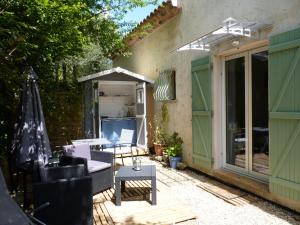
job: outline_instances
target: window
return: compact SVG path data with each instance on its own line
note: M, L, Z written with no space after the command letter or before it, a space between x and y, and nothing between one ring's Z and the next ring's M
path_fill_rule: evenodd
M171 70L165 70L161 72L160 72L158 77L154 84L154 99L157 101L162 101L175 100L176 98L176 94L175 75L175 71Z

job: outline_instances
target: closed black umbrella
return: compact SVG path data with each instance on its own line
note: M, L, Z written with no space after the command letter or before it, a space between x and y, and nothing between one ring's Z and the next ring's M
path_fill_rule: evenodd
M41 102L37 82L37 76L31 66L24 72L24 76L26 79L23 85L21 100L19 110L19 115L17 123L15 125L15 130L13 139L12 152L11 152L15 161L16 167L21 167L27 162L38 161L42 163L47 164L48 162L48 158L51 157L51 152L50 145L45 124Z

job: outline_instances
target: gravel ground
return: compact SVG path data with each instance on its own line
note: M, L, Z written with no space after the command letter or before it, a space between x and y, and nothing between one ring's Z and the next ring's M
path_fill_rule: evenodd
M277 205L250 194L250 196L253 201L237 206L231 204L200 188L196 186L196 183L209 181L211 178L189 171L181 172L162 167L159 163L150 160L146 157L142 157L143 164L155 164L157 168L157 180L159 181L162 174L169 176L168 181L164 181L168 186L171 195L175 196L183 202L191 207L191 208L198 216L197 220L190 220L179 224L184 225L192 225L196 224L211 225L271 225L283 225L287 224L300 225L300 214L281 207ZM174 177L173 181L170 177Z
M240 224L247 225L253 225L260 224L264 225L295 224L300 224L299 218L299 215L291 211L282 208L276 205L261 199L257 197L253 197L256 201L250 204L246 204L241 206L235 206L193 185L178 185L170 188L170 192L179 193L181 194L176 196L190 206L198 216L197 221L190 221L180 224L198 224L217 225L221 224L226 225Z

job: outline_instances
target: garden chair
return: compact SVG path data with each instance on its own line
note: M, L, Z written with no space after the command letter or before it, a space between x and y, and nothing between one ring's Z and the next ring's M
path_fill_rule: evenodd
M79 164L77 165L72 165L53 167L47 167L43 165L39 165L39 173L40 181L33 184L33 200L34 206L42 205L45 202L49 202L49 206L45 210L40 210L35 213L35 217L43 221L48 225L63 225L67 224L86 225L93 225L93 211L92 178L88 176L85 176L85 169L83 164Z
M124 162L123 155L126 154L131 154L132 160L133 163L133 154L132 147L136 145L137 144L133 143L134 134L134 130L124 129L123 130L122 128L120 137L118 141L113 142L113 148L106 148L102 150L105 152L110 152L114 154L114 168L116 168L116 156L119 155L120 155L122 160L122 164L124 167Z
M63 146L64 151L64 155L61 157L60 161L61 165L76 164L82 163L84 166L86 175L92 176L92 186L93 194L96 194L112 187L113 187L113 153L91 150L89 144L76 144L74 145L67 145Z

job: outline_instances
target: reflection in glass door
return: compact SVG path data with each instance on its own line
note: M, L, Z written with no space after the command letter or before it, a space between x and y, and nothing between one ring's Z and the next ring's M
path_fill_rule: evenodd
M225 59L225 95L226 102L225 106L226 120L226 164L236 168L240 168L247 173L269 175L268 136L268 51L257 50L245 53Z
M226 86L226 146L227 150L226 155L226 162L232 165L240 167L245 168L246 144L246 132L245 103L245 56L229 60L225 62Z
M252 112L250 122L251 147L250 149L252 153L250 158L251 160L250 162L252 171L264 174L269 174L269 145L268 112L268 52L266 51L251 53L251 87L252 91L251 98L252 106L251 104Z

